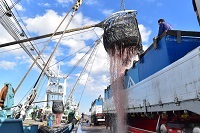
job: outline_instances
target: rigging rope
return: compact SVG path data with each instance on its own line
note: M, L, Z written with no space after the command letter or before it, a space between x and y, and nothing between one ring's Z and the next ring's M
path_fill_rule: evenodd
M72 56L73 55L74 55L82 50L88 46L86 46L82 48L73 53L66 57L60 60L59 60L54 64L48 67L49 68L53 66L66 59Z
M71 97L72 99L72 95L75 90L76 87L79 82L79 81L82 76L83 72L85 72L86 68L90 62L92 56L95 51L98 47L100 43L100 39L104 36L100 36L102 37L96 41L95 40L95 45L91 54L84 67L80 74L80 75L77 80L74 86L67 99L68 101Z
M73 12L70 19L63 32L63 33L57 43L56 46L53 51L48 60L43 69L36 82L34 86L34 89L37 85L37 83L39 87L39 84L38 83L42 75L44 75L45 72L48 66L51 61L51 60L53 57L55 53L55 52L57 49L60 43L60 42L62 39L64 35L64 31L68 28L69 25L72 20L73 16L74 18L75 12Z
M28 37L24 31L20 24L16 18L14 14L13 13L13 17L16 22L21 30L20 36L24 36L23 37L25 36L27 39ZM13 6L17 15L18 15L18 17L21 21L26 30L30 37L30 34L23 21L21 17L15 7ZM31 44L33 43L29 41L29 42L34 50L35 50L35 51L38 55L39 51L38 53L39 50L37 46L38 45L34 45L37 47L35 48L33 44ZM13 5L14 5L16 4L11 1L13 0L10 0ZM42 57L41 59L43 62L44 64L44 61ZM18 2L21 0L16 1ZM28 46L30 46L29 44Z
M19 32L17 28L13 22L8 16L4 15L5 16L1 17L0 21L1 23L10 35L16 40L20 40L21 39L21 35L20 37ZM30 56L33 61L34 59L34 58L27 48L26 47L26 46L21 43L19 45L21 46L26 53ZM3 8L2 5L0 5L0 9L2 13L6 13L5 12ZM37 63L36 63L39 68L41 69L41 66ZM16 19L13 20L17 21Z
M15 48L3 51L0 52L0 54L3 53L8 52L14 50L16 50L22 48L21 46L16 48ZM80 33L76 33L65 36L62 38L67 38L67 37L71 36L82 33L87 32L92 30L91 28L91 30L79 32ZM34 43L33 45L46 43L48 41L42 41L40 42ZM59 37L55 38L51 39L53 40L57 40ZM31 43L30 45L27 45L24 47L31 46ZM64 40L65 39L63 39L63 40ZM1 47L1 46L0 45L0 47Z
M15 91L15 94L19 88L24 80L25 80L26 76L28 75L30 71L37 61L40 56L43 52L44 50L48 45L53 37L56 33L58 29L59 29L61 25L64 21L70 12L71 11L69 11L62 20L54 32L45 45L38 55L34 61L25 75L17 87ZM36 86L35 84L34 86Z
M84 55L81 59L76 62L76 64L74 64L72 68L66 72L67 74L65 75L68 75L64 78L67 78L73 71L81 62L92 49L92 48L96 46L94 44Z
M91 70L92 70L95 59L98 49L97 49L95 54L93 55L95 55L94 58L92 62L92 64L88 73L88 75L85 83L84 88L81 94L81 96L78 103L78 108L80 105L80 103L84 92L86 87L86 85L88 81ZM97 36L96 32L95 33Z

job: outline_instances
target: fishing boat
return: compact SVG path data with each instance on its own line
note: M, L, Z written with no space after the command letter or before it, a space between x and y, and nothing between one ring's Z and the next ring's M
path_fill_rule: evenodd
M1 101L0 108L1 106L0 115L0 131L7 133L13 132L18 133L54 132L58 132L67 133L71 132L74 126L78 121L80 100L78 105L74 100L73 93L75 90L79 80L77 80L74 87L71 91L67 89L67 85L66 80L69 75L61 74L60 71L60 64L52 64L52 59L67 28L68 28L69 24L67 24L63 32L58 32L59 25L54 33L38 37L40 38L49 36L50 38L40 52L30 41L32 38L28 38L24 32L17 34L11 34L15 41L8 44L2 44L1 47L4 47L15 44L19 44L23 49L30 57L34 61L30 67L19 84L15 89L11 83L5 83L2 88L0 92L0 97ZM14 103L14 99L16 94L27 77L34 65L35 65L41 70L40 74L36 80L35 84L31 88L23 100L19 104ZM11 10L11 9L17 2L10 6L9 7L6 1L1 1L0 6L2 10L1 13L1 18L6 25L2 24L6 30L9 26L10 31L7 32L14 33L18 32L18 28L9 23L15 23L10 18L15 16ZM51 53L50 56L46 58L42 55L45 50L47 46L51 41L54 36L61 34L61 36L55 47ZM48 79L47 80L47 84L45 88L45 95L41 101L37 101L39 93L39 89L44 78ZM69 13L74 14L82 3L82 1L77 0L73 6L72 9L66 16L61 23L64 21ZM80 28L76 29L68 30L68 32L78 31L79 30L89 28L93 26L86 27L84 28ZM23 31L19 23L17 23L20 28ZM35 37L31 40L38 39L37 37ZM70 93L67 96L67 90ZM8 126L13 128L9 130ZM29 120L31 117L33 121ZM15 19L16 23L18 21ZM28 119L29 121L25 121Z

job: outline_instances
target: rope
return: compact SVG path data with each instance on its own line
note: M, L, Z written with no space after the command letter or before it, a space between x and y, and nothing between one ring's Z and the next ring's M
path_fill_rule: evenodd
M90 62L91 58L93 54L97 48L97 46L98 46L100 41L99 40L103 37L103 35L100 39L95 42L96 43L92 52L84 67L80 74L80 75L77 80L74 86L67 99L70 99L72 96L73 92L74 92L76 87L79 82L79 81L86 69L86 68Z
M57 61L57 62L52 65L47 68L49 68L53 66L66 59L72 56L73 55L74 55L87 47L86 45L85 47L84 47L73 53L66 57L62 59Z
M14 50L20 49L23 47L17 47L12 49L1 51L0 54L3 53L4 53ZM93 29L87 31L83 31L78 33L71 34L63 37L64 38L78 34L90 31ZM48 41L42 41L40 42L34 43L33 45L46 43ZM53 38L52 40L56 40L60 37L55 37L57 38ZM25 47L31 46L31 43L30 45L26 45ZM0 47L1 47L1 46L0 45Z
M79 106L84 92L85 91L87 82L88 82L89 76L93 67L93 66L95 59L96 58L94 58L92 62L93 62L91 66L86 80L83 91L82 91L80 99L78 103ZM95 56L96 57L97 52L96 50Z
M43 69L36 82L34 86L34 88L35 88L40 79L43 74L44 76L44 73L46 70L48 66L51 61L52 57L53 59L54 54L58 47L60 43L60 42L62 39L64 35L65 31L68 27L70 23L71 22L73 17L74 17L75 13L76 12L73 12L70 19L63 32L58 42L57 43L55 48L49 58Z
M61 21L59 25L54 32L45 45L38 55L35 60L32 64L27 72L17 87L15 91L15 94L19 88L24 80L25 80L26 76L28 75L30 71L37 61L40 56L43 52L44 50L48 45L53 37L56 33L58 29L59 29L61 25L64 21L70 12L70 10L65 16L62 21ZM36 85L37 84L33 85L36 86Z
M92 49L95 45L93 45L84 55L80 60L79 59L77 63L76 61L76 65L75 63L72 68L69 70L68 70L66 75L68 75L64 78L67 78L73 71L81 62Z
M47 78L46 78L41 87L40 91L39 91L37 96L35 100L38 100L40 96L41 92L45 82L46 82ZM43 96L43 98L44 98L44 97Z

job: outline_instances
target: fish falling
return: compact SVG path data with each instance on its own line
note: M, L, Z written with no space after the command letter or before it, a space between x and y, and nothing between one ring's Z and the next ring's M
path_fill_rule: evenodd
M115 13L104 22L104 30L103 41L104 47L109 56L110 60L110 77L111 77L110 81L111 87L113 91L114 105L115 105L116 115L114 127L115 133L126 133L127 131L126 121L125 106L127 102L126 103L125 90L123 84L123 79L125 72L126 68L129 68L132 64L133 59L138 53L138 52L142 50L141 37L138 26L138 23L136 17L137 12L132 10L128 11L122 11Z

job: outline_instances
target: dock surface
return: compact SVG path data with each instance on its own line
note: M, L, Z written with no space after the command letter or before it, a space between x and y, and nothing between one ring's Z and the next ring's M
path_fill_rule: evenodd
M111 133L111 132L109 128L107 130L105 125L94 126L86 123L82 123L80 124L75 127L75 128L74 132L71 133Z

